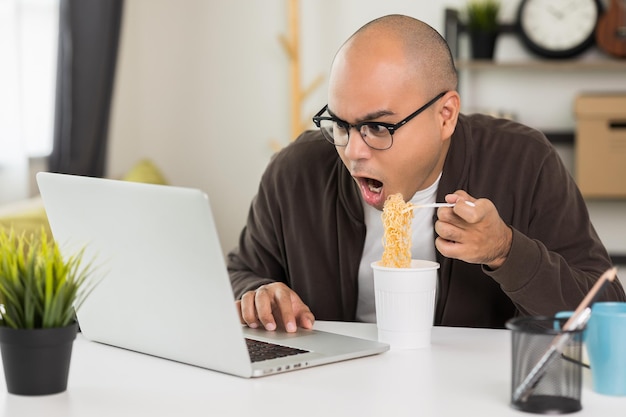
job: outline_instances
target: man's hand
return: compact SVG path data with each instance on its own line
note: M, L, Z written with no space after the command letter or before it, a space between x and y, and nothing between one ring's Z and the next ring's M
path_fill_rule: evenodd
M295 332L298 326L308 329L312 328L315 319L308 306L304 304L298 295L286 285L282 283L277 282L259 287L256 291L250 291L244 294L241 299L236 301L236 305L240 318L242 324L245 324L252 328L257 328L262 325L266 330L274 331L278 325L282 327L288 332Z
M439 208L437 213L438 219L435 224L435 231L438 235L435 244L440 253L447 257L462 260L469 263L483 264L492 269L496 269L502 265L508 256L512 242L512 230L503 221L493 203L487 199L475 199L463 191L457 191L445 197L447 202L457 204L452 208Z

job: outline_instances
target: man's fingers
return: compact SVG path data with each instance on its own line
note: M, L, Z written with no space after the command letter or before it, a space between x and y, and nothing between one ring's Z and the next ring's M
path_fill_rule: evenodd
M455 203L454 208L440 208L438 212L438 219L435 223L435 231L438 236L435 241L435 245L439 252L447 257L459 259L469 263L484 264L492 268L497 268L505 261L509 253L512 240L512 231L501 218L493 202L485 198L475 199L463 191L457 191L453 194L449 194L445 197L446 201Z
M236 302L242 324L246 324L253 329L262 326L267 330L273 331L278 327L284 328L288 332L295 332L298 326L308 329L312 328L315 320L314 316L306 304L304 304L297 294L283 283L272 283L260 287L255 291L250 291L244 294L241 300Z
M297 314L298 325L303 328L308 329L312 329L314 324L315 320L314 316L310 310L304 304L302 305L306 307L306 311L302 311L298 316Z
M245 324L252 328L257 328L260 324L257 317L255 302L254 303L255 295L255 291L249 291L243 295L241 300L236 302L237 303L239 313L242 324Z
M256 309L256 314L260 322L266 330L272 331L276 329L276 323L273 312L273 307L274 299L273 291L270 290L267 285L263 285L255 291L254 302Z
M290 294L292 310L296 321L298 326L307 329L312 329L315 319L313 314L308 307L295 292L291 291Z

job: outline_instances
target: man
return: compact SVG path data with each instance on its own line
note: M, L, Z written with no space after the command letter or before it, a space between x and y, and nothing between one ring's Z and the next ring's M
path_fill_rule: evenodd
M553 147L540 132L513 122L480 115L461 115L456 70L445 40L431 27L407 16L391 15L373 21L361 28L340 48L331 66L327 106L313 119L321 130L306 132L273 158L264 174L237 249L229 254L228 267L242 323L274 331L279 325L289 331L313 326L314 319L375 321L371 262L381 258L383 229L380 214L386 197L400 192L405 200L418 204L446 201L457 205L433 210L414 210L412 257L440 262L435 321L437 325L484 327L503 327L506 320L517 315L548 315L575 308L598 278L612 264L590 221L584 201ZM603 299L625 300L623 287L617 282L603 292Z

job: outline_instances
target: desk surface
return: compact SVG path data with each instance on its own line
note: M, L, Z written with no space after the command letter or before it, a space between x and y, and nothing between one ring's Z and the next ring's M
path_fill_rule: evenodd
M68 388L65 393L38 397L15 396L7 393L4 378L0 376L0 415L5 417L58 416L151 416L276 416L287 415L310 416L330 415L449 416L477 415L486 416L529 416L509 407L510 391L510 334L508 330L498 330L436 327L433 331L432 346L425 349L387 352L380 355L255 379L244 379L87 341L79 335L74 345ZM623 416L626 409L626 397L610 397L592 392L590 375L586 370L583 376L582 410L576 416ZM368 338L376 338L376 325L357 323L317 322L315 328Z

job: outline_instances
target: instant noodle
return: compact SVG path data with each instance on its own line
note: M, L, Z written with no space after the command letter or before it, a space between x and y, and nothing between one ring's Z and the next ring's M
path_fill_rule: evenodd
M389 196L386 200L383 207L382 218L384 231L383 238L383 254L380 263L381 266L389 267L404 268L410 267L411 261L411 224L413 216L413 205L404 201L402 194L398 193Z

